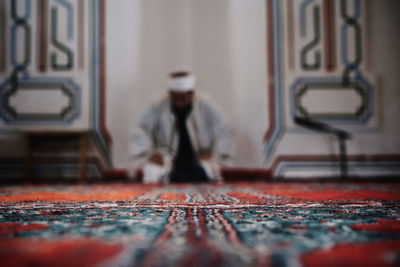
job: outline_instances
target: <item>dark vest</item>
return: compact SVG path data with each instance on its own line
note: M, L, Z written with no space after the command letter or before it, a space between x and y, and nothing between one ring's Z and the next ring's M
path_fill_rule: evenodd
M184 109L180 109L172 108L173 113L175 117L176 125L175 125L178 132L178 147L177 152L173 160L173 164L172 169L170 175L170 181L174 183L186 183L207 182L209 180L204 170L200 165L195 154L186 125L186 121L192 110L192 105Z

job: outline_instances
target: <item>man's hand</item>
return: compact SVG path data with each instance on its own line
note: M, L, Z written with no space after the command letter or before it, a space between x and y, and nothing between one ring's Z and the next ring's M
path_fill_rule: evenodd
M201 151L200 153L199 151L198 159L201 160L207 161L211 160L212 156L212 153L209 151Z
M161 153L155 152L157 153L153 153L149 158L148 161L152 163L157 165L162 166L164 165L164 162L163 157Z

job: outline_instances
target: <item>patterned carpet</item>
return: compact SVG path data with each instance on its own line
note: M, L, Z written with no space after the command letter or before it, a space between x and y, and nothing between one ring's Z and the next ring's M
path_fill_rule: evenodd
M14 186L0 187L0 250L1 266L342 266L400 266L400 183L365 183L240 183L220 185L180 185L158 186L123 184L101 185Z

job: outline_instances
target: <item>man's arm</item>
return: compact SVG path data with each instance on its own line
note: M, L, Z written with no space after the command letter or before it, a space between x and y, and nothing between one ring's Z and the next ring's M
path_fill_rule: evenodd
M168 163L170 156L159 149L155 147L154 140L154 133L159 115L159 111L155 105L146 111L142 116L139 121L134 127L131 134L130 139L130 146L131 158L135 161L142 163L146 161L161 166L163 166Z
M152 133L155 125L156 113L155 108L151 107L143 113L138 122L138 123L133 126L130 134L129 147L130 154L131 158L136 159L147 157L151 150L153 146L152 139Z
M233 157L233 150L234 152L233 143L233 132L231 126L227 122L224 114L220 111L218 107L211 102L207 104L207 114L214 133L213 132L214 139L215 137L214 144L214 153L218 157L218 161L222 164L229 164L229 162Z

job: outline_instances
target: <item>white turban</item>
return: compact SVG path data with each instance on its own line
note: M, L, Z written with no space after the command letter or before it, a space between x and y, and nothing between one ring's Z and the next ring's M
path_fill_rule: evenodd
M179 77L172 77L168 82L168 89L175 92L186 92L194 90L195 86L195 77L192 75L187 75L189 76Z

